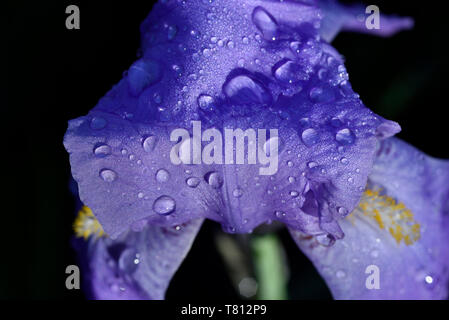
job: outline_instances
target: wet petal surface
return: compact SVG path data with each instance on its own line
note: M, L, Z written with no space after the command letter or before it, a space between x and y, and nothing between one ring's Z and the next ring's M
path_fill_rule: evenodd
M311 260L327 283L335 299L447 299L447 285L449 277L448 261L449 253L447 245L449 238L448 228L449 162L430 158L407 144L397 139L388 139L383 142L379 148L373 171L369 178L368 188L359 205L350 215L340 223L345 235L344 239L336 241L334 245L327 247L320 244L317 240L296 231L290 232L301 249ZM374 273L378 274L378 288L374 288L376 281L373 277Z
M171 279L188 252L202 223L201 219L173 228L166 228L147 225L142 227L141 231L130 231L115 240L104 238L89 238L88 263L91 290L95 299L108 300L147 299L158 300L163 299Z
M234 1L217 0L212 2L196 0L187 2L167 1L158 3L141 26L143 53L120 82L105 95L88 115L71 121L64 142L70 156L73 176L78 183L82 201L91 208L108 235L116 237L133 225L148 221L154 225L172 227L197 218L208 218L220 222L227 232L249 232L262 223L278 219L292 228L312 234L329 234L336 239L343 235L337 221L351 212L360 198L373 162L377 142L398 132L399 126L372 113L352 90L342 59L334 49L320 39L321 12L314 2ZM250 163L249 147L243 151L245 163L205 163L201 154L189 153L191 139L174 149L177 142L169 139L175 129L184 129L193 138L194 121L201 124L201 130L214 129L224 138L226 129L254 130L265 129L268 135L258 135L257 163ZM262 164L259 150L265 152L276 145L280 154L276 162ZM170 156L173 152L182 158L191 155L191 164L174 163ZM209 142L203 140L200 147L204 151ZM225 152L225 141L216 150ZM261 175L263 167L270 172Z

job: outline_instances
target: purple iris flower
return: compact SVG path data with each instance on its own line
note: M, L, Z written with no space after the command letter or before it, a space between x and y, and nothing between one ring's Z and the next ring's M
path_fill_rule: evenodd
M443 232L448 169L446 163L428 159L401 142L389 138L401 129L397 123L383 119L366 108L351 87L342 57L328 42L341 30L363 30L356 15L364 12L362 7L344 8L334 2L247 0L198 0L185 2L165 0L158 3L141 26L142 56L133 64L120 82L108 92L86 116L70 121L64 144L69 153L73 177L77 181L82 202L92 210L108 238L89 239L88 255L94 297L101 299L162 299L171 279L187 253L204 219L218 221L228 233L248 233L261 224L276 220L285 224L302 250L309 256L329 285L335 298L444 298L446 294L447 272L447 253L441 245L446 240ZM269 136L259 135L254 149L249 144L242 155L246 162L239 163L237 149L231 148L233 163L224 163L219 156L227 144L216 137L226 137L226 128L243 132L266 130ZM365 267L375 263L390 282L378 290L367 290L365 280ZM375 34L386 35L411 26L411 19L386 17L381 30L373 30ZM251 150L258 150L256 159L269 159L274 145L278 151L274 170L263 173L272 163L250 162ZM88 226L79 226L79 230L99 232L97 221L88 213L84 213ZM203 132L213 133L213 139L204 137L196 146L194 129L199 123ZM173 132L188 132L189 139L173 140ZM205 162L205 153L216 161ZM202 150L198 159L195 148Z

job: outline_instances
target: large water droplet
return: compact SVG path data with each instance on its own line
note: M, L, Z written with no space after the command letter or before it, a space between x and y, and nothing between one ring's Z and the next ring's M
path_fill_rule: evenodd
M303 131L301 136L302 140L307 147L310 147L317 143L319 140L319 136L318 132L314 129L312 128L308 128Z
M100 176L104 181L109 182L113 182L117 177L117 173L110 169L102 169L100 172Z
M207 173L204 177L206 181L211 187L216 189L220 188L223 184L223 180L221 176L216 172L212 171L212 172Z
M340 143L344 145L349 145L353 143L355 139L355 137L351 130L347 128L346 128L339 130L336 135L336 140Z
M287 59L284 59L274 65L272 69L273 76L278 80L287 83L295 83L299 81L303 81L308 79L309 75L305 72L301 66Z
M170 177L170 175L168 171L164 169L160 169L156 172L156 176L155 176L157 181L163 183L168 181Z
M157 140L156 136L151 135L143 139L142 145L145 151L147 152L151 152L154 150Z
M175 211L176 205L174 199L169 196L164 195L156 199L154 203L153 204L153 209L157 214L164 215L168 215Z
M275 40L278 26L276 21L274 18L267 10L260 6L257 6L253 11L252 16L252 20L256 27L262 32L263 36L266 40Z
M102 158L107 156L111 154L111 148L109 145L105 144L99 144L94 147L94 154L98 157Z
M223 87L223 90L226 96L233 102L239 104L260 103L267 104L271 102L271 95L261 83L254 79L253 79L246 75L239 75L232 78L225 83Z

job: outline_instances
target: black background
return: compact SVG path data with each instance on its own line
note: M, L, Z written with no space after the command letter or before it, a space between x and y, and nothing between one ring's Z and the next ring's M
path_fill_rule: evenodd
M69 120L86 114L111 87L121 79L123 73L136 58L139 41L139 25L152 8L152 1L75 1L11 1L1 10L6 13L7 30L6 53L6 106L2 107L2 127L5 131L1 157L7 161L2 170L2 204L0 225L3 249L1 253L0 298L69 299L84 299L83 291L65 289L65 266L77 263L71 245L74 202L68 188L70 173L68 157L61 142ZM378 38L366 35L343 33L332 43L346 58L346 64L354 90L360 94L365 105L384 117L399 122L403 130L399 136L432 156L449 158L447 138L448 120L445 115L447 107L448 54L445 45L448 32L447 11L437 5L444 2L375 1L381 12L412 16L415 20L415 28L390 38ZM224 269L223 262L212 241L213 235L220 227L209 221L201 231L190 253L174 279L167 293L167 298L239 298ZM279 231L287 252L291 273L289 292L291 299L330 299L330 295L324 283L284 231ZM81 16L81 30L66 30L65 25L65 8L71 4L79 5Z

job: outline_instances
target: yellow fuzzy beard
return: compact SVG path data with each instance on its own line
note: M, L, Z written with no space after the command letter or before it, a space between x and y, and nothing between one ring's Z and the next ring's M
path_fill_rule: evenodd
M380 190L374 190L366 189L358 206L348 217L349 221L354 221L354 213L360 213L376 222L379 228L388 231L391 236L400 244L402 240L407 245L411 245L420 239L420 225L414 219L413 213L402 203L398 203L391 197L384 195L380 195Z

